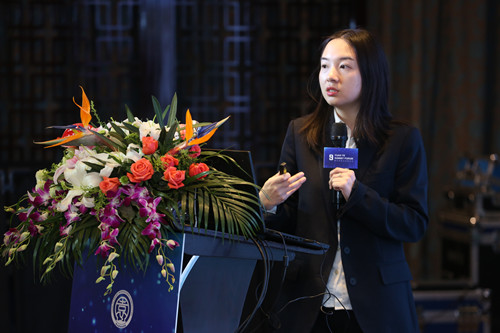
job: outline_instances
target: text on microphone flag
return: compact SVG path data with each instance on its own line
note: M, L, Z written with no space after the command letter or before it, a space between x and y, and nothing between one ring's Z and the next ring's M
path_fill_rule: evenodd
M350 169L357 169L358 165L358 148L348 148L328 147L324 147L324 159L323 168L334 168L338 167Z

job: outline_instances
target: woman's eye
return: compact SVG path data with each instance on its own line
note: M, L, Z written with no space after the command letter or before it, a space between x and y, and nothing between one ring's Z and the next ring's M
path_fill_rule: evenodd
M343 63L339 65L339 68L342 69L350 69L353 67L349 64L347 63Z

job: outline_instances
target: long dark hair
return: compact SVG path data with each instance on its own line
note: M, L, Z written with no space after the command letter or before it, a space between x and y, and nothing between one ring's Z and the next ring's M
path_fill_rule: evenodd
M359 142L366 141L378 146L382 145L389 133L389 127L392 117L388 109L389 79L389 71L386 56L381 46L374 36L368 31L363 29L346 29L338 32L326 38L320 46L320 57L328 43L334 39L341 38L347 42L355 51L362 81L360 108L355 123L352 136ZM305 134L306 140L313 150L320 154L324 143L325 126L329 125L332 114L332 108L324 99L319 88L318 77L320 64L311 76L309 88L310 95L317 103L314 112L310 114L300 131ZM311 84L315 84L316 88L312 88Z

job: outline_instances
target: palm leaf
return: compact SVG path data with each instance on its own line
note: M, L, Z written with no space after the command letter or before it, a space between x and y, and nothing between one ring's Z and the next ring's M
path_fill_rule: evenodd
M179 200L181 208L180 216L187 216L188 220L183 222L188 223L192 226L196 225L201 229L207 230L212 222L214 230L220 231L224 235L241 235L247 238L253 238L261 223L261 216L258 210L259 204L257 195L245 190L240 190L235 187L239 185L252 186L256 187L256 185L232 176L227 175L220 172L216 172L211 179L206 179L202 186L198 183L185 189Z

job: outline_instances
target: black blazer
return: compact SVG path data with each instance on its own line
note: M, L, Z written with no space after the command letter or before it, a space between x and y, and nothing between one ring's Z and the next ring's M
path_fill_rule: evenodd
M358 169L354 171L357 179L350 197L339 212L341 234L339 245L337 239L337 225L332 199L332 191L328 189L329 169L323 169L323 156L319 156L311 150L298 130L303 125L304 117L290 122L282 149L280 163L284 161L291 175L302 170L308 179L297 192L278 208L277 214L268 216L267 221L268 226L330 244L330 250L324 255L298 255L288 268L285 282L282 287L270 285L270 296L275 297L276 290L280 290L280 295L271 308L274 327L280 327L280 332L309 333L319 312L323 296L314 296L324 292L337 249L340 245L343 266L352 307L361 328L367 333L418 332L418 324L410 282L412 277L405 258L403 242L415 242L422 238L428 225L427 196L427 173L425 152L419 130L408 125L393 125L390 136L383 147L375 147L366 143L358 143L359 155Z

